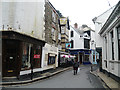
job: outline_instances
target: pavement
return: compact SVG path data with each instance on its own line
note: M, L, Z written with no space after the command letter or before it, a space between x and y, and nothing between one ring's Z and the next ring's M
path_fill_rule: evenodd
M8 78L4 78L3 77L2 82L0 82L0 87L14 86L18 86L22 84L22 85L34 82L36 81L45 79L60 73L65 71L68 70L72 69L72 67L60 68L61 67L58 68L49 70L42 73L34 73L33 78L31 81L31 76L30 75L20 76L20 77L19 81L16 77Z
M46 79L41 80L28 84L16 86L9 86L4 88L4 90L12 90L16 89L14 90L20 89L20 90L24 88L25 90L28 89L32 89L32 90L37 88L38 89L45 89L52 88L54 90L54 89L56 90L56 88L62 88L71 89L69 90L74 89L79 89L81 90L81 88L85 89L89 88L93 90L99 89L101 90L105 90L104 85L103 87L103 83L101 83L101 80L97 77L94 75L90 73L90 65L84 65L83 68L80 64L80 71L76 74L78 75L74 75L73 73L73 69L68 70L58 74Z
M106 85L109 89L113 90L118 89L116 90L120 90L120 83L119 83L110 77L109 77L105 74L104 73L99 71L99 69L96 70L92 72L90 71L91 74L93 74L101 79Z

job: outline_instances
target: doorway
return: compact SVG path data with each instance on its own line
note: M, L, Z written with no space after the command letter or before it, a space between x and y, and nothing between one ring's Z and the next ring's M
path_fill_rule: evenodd
M2 49L3 53L3 58L2 56L3 62L2 60L3 66L2 65L3 69L2 67L3 71L3 77L8 77L17 76L18 72L19 64L18 66L19 56L19 47L20 49L19 45L20 47L20 42L16 40L3 40L3 51Z
M82 58L83 60L83 54L81 52L79 55L80 59L79 57L80 61L79 59L81 65L83 62Z

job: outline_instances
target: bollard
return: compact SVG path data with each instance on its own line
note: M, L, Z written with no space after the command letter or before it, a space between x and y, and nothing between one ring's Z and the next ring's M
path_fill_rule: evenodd
M93 70L93 66L91 64L91 73Z
M31 81L33 78L33 70L31 70Z

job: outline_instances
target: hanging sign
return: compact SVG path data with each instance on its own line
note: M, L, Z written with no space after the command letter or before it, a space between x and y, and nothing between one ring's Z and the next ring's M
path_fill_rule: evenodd
M66 48L71 48L71 43L66 43Z
M34 55L34 58L38 58L39 60L40 56L41 55Z

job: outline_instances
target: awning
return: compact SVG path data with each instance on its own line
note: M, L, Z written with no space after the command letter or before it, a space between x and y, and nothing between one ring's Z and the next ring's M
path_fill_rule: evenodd
M77 55L79 53L90 54L91 52L90 51L92 50L86 49L77 49L73 50L69 50L71 55Z
M59 57L68 58L75 58L75 56L69 55L62 55Z

